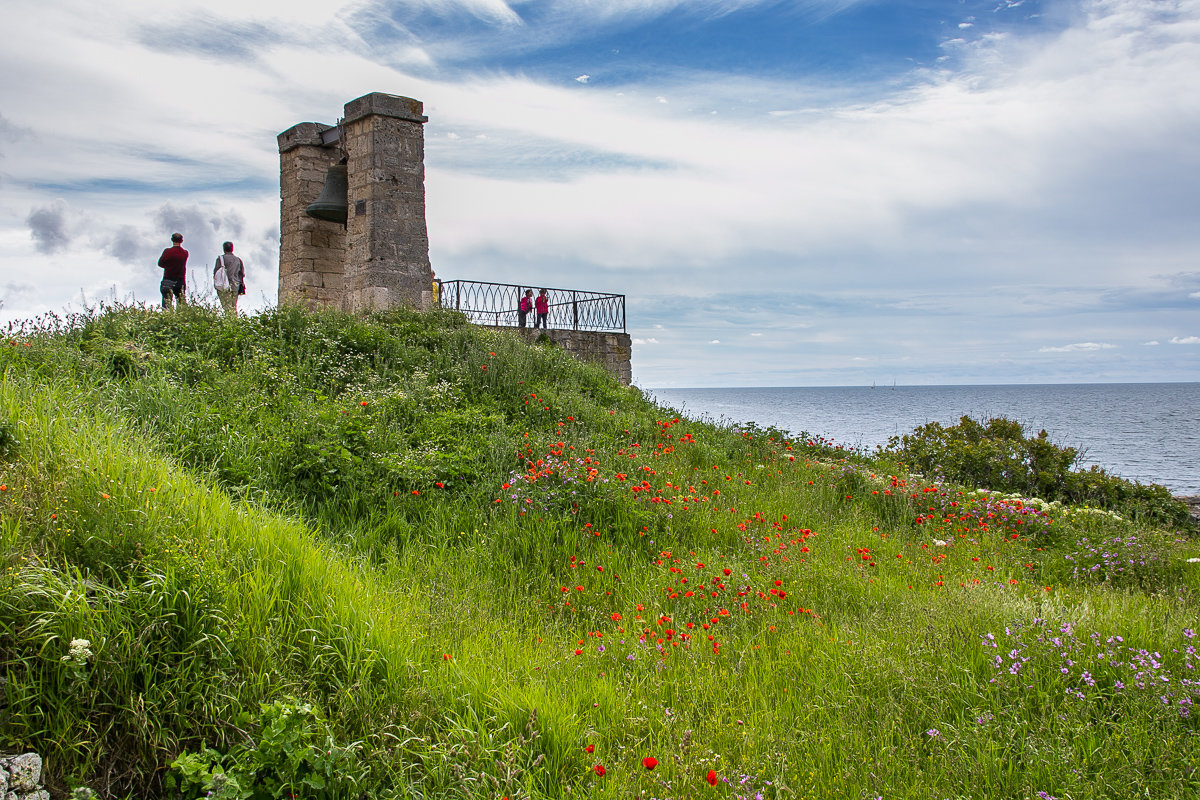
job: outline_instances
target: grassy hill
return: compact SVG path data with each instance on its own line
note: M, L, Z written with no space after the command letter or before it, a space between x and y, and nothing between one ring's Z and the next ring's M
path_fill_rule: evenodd
M1056 506L921 479L882 457L847 453L812 435L689 422L553 348L470 326L453 313L390 312L366 318L283 309L231 321L194 306L173 314L118 308L29 324L0 343L0 749L42 752L55 793L86 787L106 797L821 798L1193 798L1200 789L1200 686L1196 682L1200 543L1151 514Z

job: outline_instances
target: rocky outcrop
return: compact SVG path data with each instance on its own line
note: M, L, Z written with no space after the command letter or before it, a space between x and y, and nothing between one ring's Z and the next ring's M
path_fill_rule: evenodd
M1188 505L1190 515L1194 523L1200 526L1200 495L1193 495L1191 496L1177 496L1176 498Z
M0 756L0 798L7 800L49 800L49 793L40 786L42 766L41 757L34 752L15 756Z

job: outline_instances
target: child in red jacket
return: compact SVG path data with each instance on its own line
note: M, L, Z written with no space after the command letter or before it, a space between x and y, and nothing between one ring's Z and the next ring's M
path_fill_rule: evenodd
M536 312L535 329L539 327L545 329L547 325L548 309L549 305L548 300L548 293L546 289L541 289L535 302Z

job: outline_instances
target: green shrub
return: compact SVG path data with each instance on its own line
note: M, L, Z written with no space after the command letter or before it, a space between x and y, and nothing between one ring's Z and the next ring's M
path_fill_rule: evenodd
M357 745L342 746L335 743L328 724L312 705L290 700L261 704L257 718L246 713L237 720L238 728L256 731L252 740L235 744L225 755L208 747L180 755L171 765L171 771L164 783L169 797L191 800L198 798L226 798L230 800L272 800L283 797L301 797L319 800L356 796L366 769L359 757Z
M980 422L964 415L958 425L947 427L935 422L916 428L912 434L891 438L881 454L898 460L910 468L930 476L940 476L961 484L1076 504L1087 504L1114 511L1127 517L1157 524L1182 527L1191 524L1186 505L1173 497L1165 487L1131 482L1112 475L1095 466L1086 471L1075 470L1079 460L1078 449L1053 445L1045 429L1030 437L1021 423L1001 417Z

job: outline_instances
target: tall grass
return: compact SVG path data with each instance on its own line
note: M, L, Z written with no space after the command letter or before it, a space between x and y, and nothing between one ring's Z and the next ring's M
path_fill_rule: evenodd
M193 307L172 315L118 308L17 330L0 349L0 559L1 748L42 751L54 790L85 784L109 796L511 797L1192 797L1198 789L1195 699L1196 541L1189 535L1080 511L1049 517L1024 505L893 474L895 467L777 431L687 422L556 350L470 327L453 314L309 315L287 308L236 321Z

